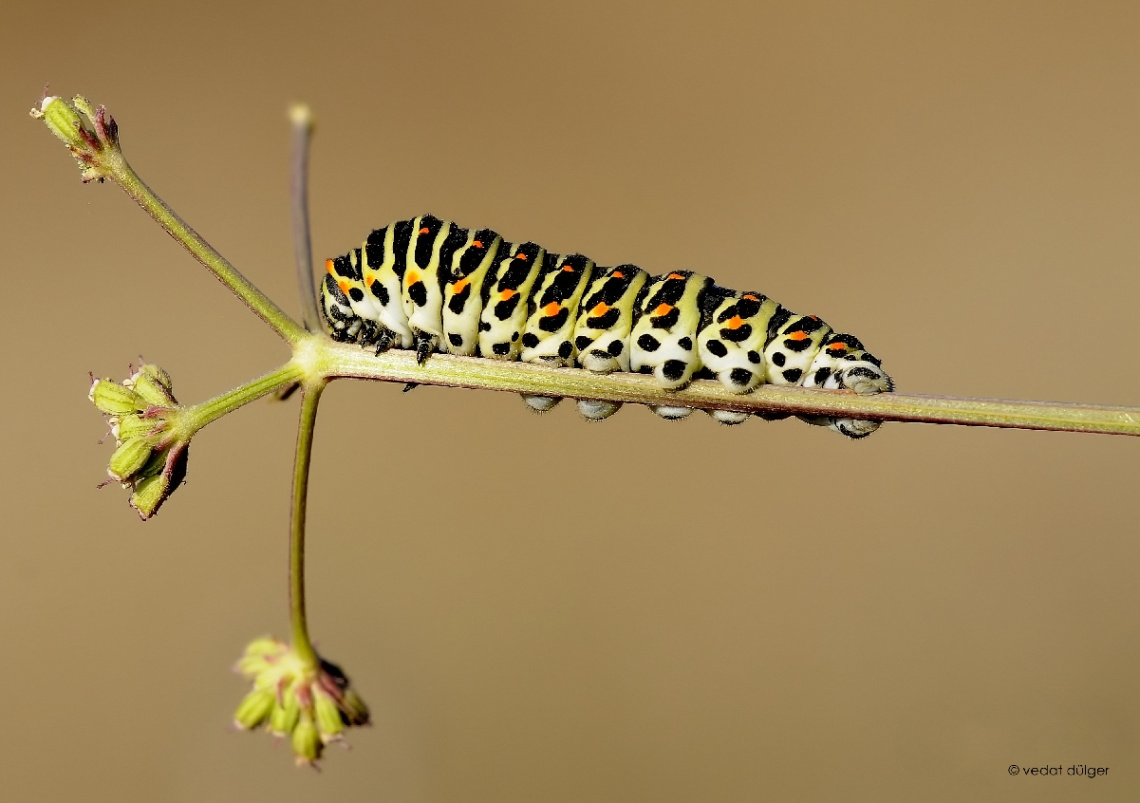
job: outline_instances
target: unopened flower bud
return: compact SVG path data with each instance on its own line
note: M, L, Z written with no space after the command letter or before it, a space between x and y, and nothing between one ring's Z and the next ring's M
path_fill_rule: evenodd
M108 468L108 474L117 481L122 482L127 481L144 467L150 458L152 451L151 445L144 439L140 437L135 437L123 442L116 450L111 457Z
M42 120L53 134L71 148L86 148L94 137L94 131L87 127L80 113L61 98L53 96L44 98L39 105L31 110L31 117Z
M333 741L339 740L344 729L344 723L342 719L340 710L332 697L319 688L314 691L313 702L315 718L322 743L327 744Z
M165 428L166 424L165 420L152 418L148 419L135 414L117 417L112 424L112 432L118 442L124 442L134 438L152 437L158 434Z
M303 713L292 734L291 741L297 766L314 765L321 755L323 744L317 727L308 713Z
M168 374L157 365L144 365L122 384L134 390L137 394L150 404L156 406L171 406L177 404L171 392L172 385Z
M144 374L156 382L168 391L172 391L172 379L166 371L156 364L144 363L138 370L137 374Z
M108 379L94 379L89 392L89 398L103 414L118 416L144 411L148 406L145 400L132 389Z
M170 482L164 475L159 475L145 478L136 484L129 501L130 506L135 509L144 520L152 516L169 495L170 489Z
M344 690L340 704L350 726L360 726L368 724L370 719L370 713L368 707L358 695L351 688Z
M283 691L281 701L275 706L270 718L269 731L278 736L284 736L292 734L299 721L301 710L300 705L293 687L289 686Z
M251 730L259 726L268 719L276 704L276 697L274 691L270 689L254 689L244 697L235 713L234 722L237 727L243 730Z

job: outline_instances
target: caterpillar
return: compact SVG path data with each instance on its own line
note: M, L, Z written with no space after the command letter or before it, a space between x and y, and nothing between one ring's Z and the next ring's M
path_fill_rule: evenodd
M360 247L327 261L319 305L335 339L375 349L377 354L391 348L414 350L421 365L435 352L581 368L600 373L623 371L651 373L665 389L680 389L696 378L715 378L733 393L748 393L763 383L852 390L862 394L890 392L894 385L877 360L853 335L838 333L816 316L798 315L758 291L740 292L718 286L709 277L682 269L653 277L632 263L603 268L582 254L557 255L532 242L509 242L490 229L466 229L426 213L413 219L396 221L371 232ZM878 428L880 422L822 416L800 416L852 438L863 438ZM584 398L576 403L585 418L599 420L614 414L621 404ZM659 416L675 420L691 414L692 407L659 405L652 408ZM710 414L725 424L741 423L750 414L716 409ZM523 396L532 409L544 412L561 399L542 396ZM788 417L781 413L756 413L767 420Z

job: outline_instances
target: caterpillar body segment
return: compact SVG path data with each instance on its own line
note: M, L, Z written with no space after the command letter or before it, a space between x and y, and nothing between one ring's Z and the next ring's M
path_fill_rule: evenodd
M727 291L711 309L711 317L702 328L698 338L698 354L706 373L716 377L732 393L747 393L766 381L766 366L763 355L769 332L769 324L780 308L779 304L759 292L745 292ZM709 413L723 424L738 424L747 419L748 414L732 411L714 410Z
M525 362L543 363L561 367L572 366L575 354L573 334L580 302L594 268L594 262L581 254L557 256L548 253L538 285L530 300L529 313L521 340L522 348L520 359Z
M367 335L362 336L362 331L368 318L361 316L353 306L351 297L355 292L363 301L363 289L354 274L351 261L348 256L325 260L326 274L321 286L321 308L335 340L364 342Z
M772 318L776 328L763 354L767 365L766 380L769 384L784 385L799 385L810 368L823 341L830 332L830 327L816 316L802 316L782 309Z
M578 365L598 374L630 370L630 340L638 299L649 278L643 270L631 263L609 268L598 268L581 303L574 330L574 341ZM580 413L589 420L601 420L614 414L621 407L620 403L599 400L579 399L577 405Z
M472 356L477 353L479 342L479 325L484 304L483 288L488 272L491 270L503 239L498 234L488 229L467 233L465 242L454 252L452 269L445 277L442 319L445 349L450 353L463 356Z
M414 335L418 363L424 363L431 352L436 351L443 338L442 314L444 277L441 266L446 265L450 267L451 259L467 232L454 224L429 215L423 215L413 221L411 236L401 298L404 310Z
M434 351L502 360L519 360L557 366L578 365L599 375L619 370L651 373L666 390L682 389L694 378L713 378L733 393L745 394L765 383L848 390L863 394L893 391L893 382L855 336L836 333L817 316L798 315L757 291L740 292L716 286L709 277L682 269L654 277L632 264L601 268L582 254L557 255L532 242L509 242L490 229L468 230L428 214L396 222L371 232L362 247L326 262L320 305L335 340L356 342L380 352L388 348L414 349L421 365ZM879 428L879 422L827 416L800 416L803 420L830 428L850 438L862 438ZM583 416L597 420L613 415L620 403L580 398L576 403ZM658 405L651 408L664 418L686 418L693 409L679 405ZM524 394L527 404L540 411L552 408L560 398ZM717 410L710 413L726 425L742 422L750 414ZM755 413L770 420L789 416L783 413Z
M537 284L528 306L529 313L522 337L521 361L564 367L572 365L575 349L572 337L580 301L594 269L594 262L581 254L558 256L547 253ZM533 409L540 412L547 411L559 402L561 398L523 394L524 401Z
M630 370L630 350L628 345L638 298L649 277L644 271L633 265L628 264L597 270L581 305L574 330L574 342L579 366L596 373Z
M640 316L631 333L630 371L653 373L663 388L674 389L684 387L700 367L695 340L701 319L700 301L706 290L712 286L712 279L687 271L675 271L652 280L640 305Z
M521 244L503 243L495 270L488 275L484 287L484 306L480 317L478 347L481 356L501 360L517 360L522 347L521 331L526 322L530 296L544 261L545 250L536 243L527 242Z
M701 320L701 302L713 284L710 278L688 271L674 271L651 280L640 304L639 317L631 334L630 371L653 374L661 386L670 389L679 389L688 384L700 366L695 340ZM661 417L671 420L687 417L692 412L692 408L659 404L650 408Z
M392 347L412 349L415 338L402 303L404 278L408 246L410 242L413 221L402 221L372 232L363 245L364 261L362 271L365 290L374 308L378 310L377 322L377 333L374 342L377 354ZM368 341L364 341L364 345L373 345Z
M803 382L804 387L817 387L827 389L850 389L862 395L893 391L893 382L881 368L881 361L864 349L862 343L852 335L832 333L824 342ZM833 430L852 438L864 437L877 430L881 422L869 420L820 416L800 416L801 420L817 425L828 426Z

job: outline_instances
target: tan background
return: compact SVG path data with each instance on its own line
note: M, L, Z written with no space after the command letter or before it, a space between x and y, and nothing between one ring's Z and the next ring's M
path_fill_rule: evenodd
M66 152L25 115L45 83L110 105L131 159L147 181L266 291L293 310L285 103L305 98L319 114L312 201L317 256L345 252L377 224L427 211L615 262L704 270L731 286L754 288L860 335L908 392L1140 404L1135 327L1140 275L1140 14L1135 3L693 3L277 4L21 3L0 11L4 365L0 561L0 797L6 800L222 801L335 799L388 801L1123 800L1140 796L1140 546L1136 537L1138 441L1119 438L895 424L859 444L794 422L719 427L703 416L670 425L635 407L598 426L582 422L568 405L539 418L510 395L344 382L332 387L321 412L311 510L311 618L319 646L345 667L374 709L376 724L331 755L323 775L294 770L284 747L227 729L243 684L227 670L249 637L283 632L286 501L296 404L259 403L211 427L196 439L188 483L154 522L140 525L115 487L96 492L110 448L86 396L88 371L120 378L139 352L172 372L180 399L197 402L281 362L284 348L114 187L80 185ZM1104 779L1008 777L1008 764L1110 766Z

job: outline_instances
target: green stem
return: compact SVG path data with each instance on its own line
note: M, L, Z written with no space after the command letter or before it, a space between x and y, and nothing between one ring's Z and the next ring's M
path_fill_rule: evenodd
M297 283L305 328L311 332L324 332L317 304L317 292L314 279L308 201L308 164L310 145L314 125L310 108L304 104L294 104L290 109L289 115L293 134L293 144L291 174L291 213Z
M289 570L290 574L290 613L293 649L299 659L315 670L319 664L319 659L310 641L307 624L304 573L306 510L312 444L315 427L317 407L326 383L322 381L306 385L303 389L294 469L290 534Z
M213 421L255 400L302 381L306 374L305 369L295 361L290 361L277 369L238 387L198 404L187 407L184 412L185 432L180 434L186 439Z
M529 364L433 353L424 366L417 365L414 352L395 350L376 356L354 345L314 342L313 364L326 377L351 377L407 383L431 384L551 396L606 400L618 402L757 412L763 411L900 421L1101 433L1140 436L1140 408L908 395L893 393L860 396L848 391L832 391L765 385L746 395L732 394L718 382L700 379L681 391L664 391L651 376L631 373L595 374L580 369L552 368Z
M274 329L283 339L292 344L306 336L305 329L279 307L247 279L171 209L141 180L117 148L104 151L100 158L100 164L106 171L107 177L111 178L178 242L209 270L257 315Z

